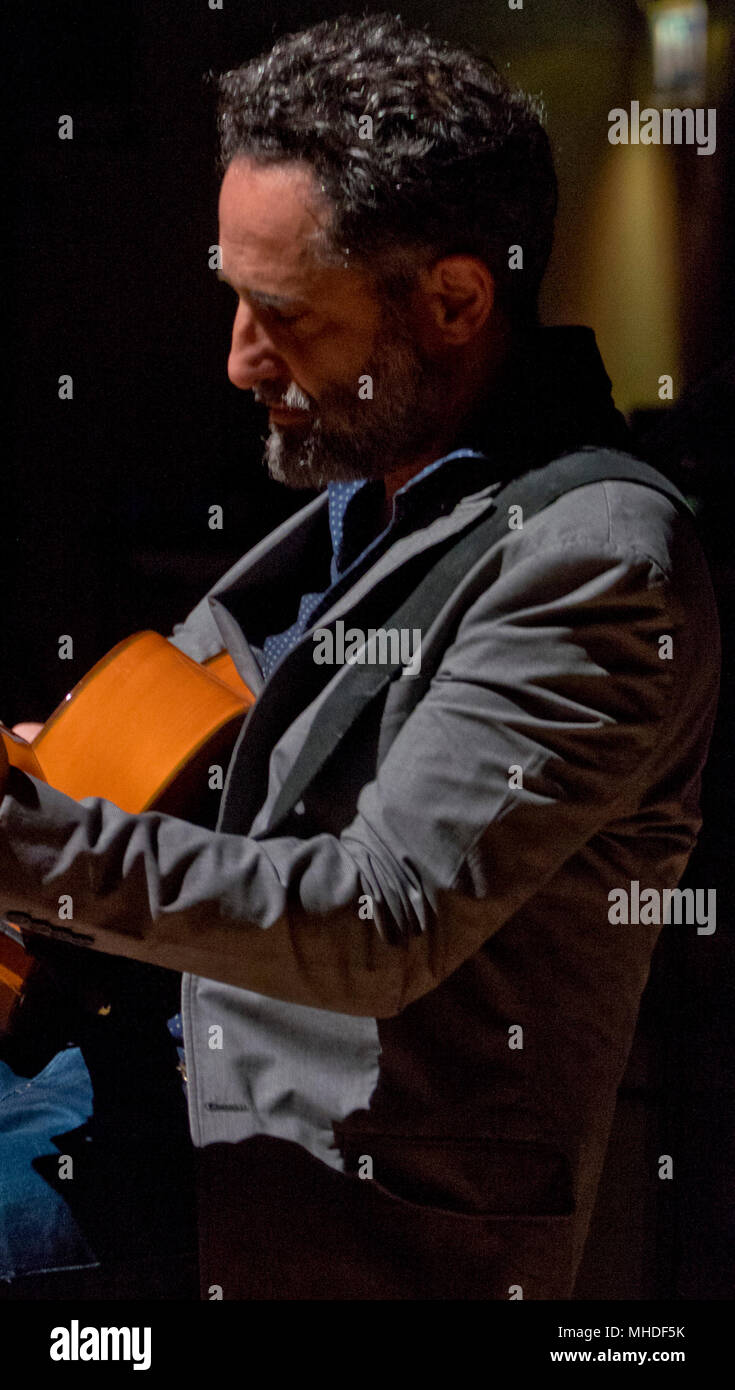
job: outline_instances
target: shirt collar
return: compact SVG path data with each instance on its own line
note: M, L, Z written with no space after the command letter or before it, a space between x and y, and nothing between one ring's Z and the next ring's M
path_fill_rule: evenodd
M481 451L468 448L459 448L425 466L420 472L409 479L394 495L391 520L380 534L376 534L377 517L382 509L384 495L382 482L367 480L328 484L328 513L333 552L333 577L344 572L365 550L375 544L401 523L413 520L426 519L453 505L459 497L466 494L476 479L477 486L484 486L491 480L489 459Z

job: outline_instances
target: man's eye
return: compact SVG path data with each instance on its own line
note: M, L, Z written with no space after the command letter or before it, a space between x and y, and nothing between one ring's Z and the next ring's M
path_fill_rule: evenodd
M290 313L271 307L269 307L267 312L269 317L273 319L276 323L284 325L288 324L292 324L305 317L305 311L298 311Z

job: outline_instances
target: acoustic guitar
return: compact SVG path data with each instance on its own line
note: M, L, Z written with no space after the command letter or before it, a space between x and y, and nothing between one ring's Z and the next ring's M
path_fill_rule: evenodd
M229 654L225 652L200 665L155 632L144 631L123 640L101 659L65 698L29 744L0 723L0 734L11 764L75 798L101 797L132 813L155 809L205 824L214 820L216 802L209 787L211 766L225 767L245 715L255 698L240 677ZM13 1035L19 1028L42 966L44 946L38 958L27 950L21 929L6 919L0 923L0 1037Z

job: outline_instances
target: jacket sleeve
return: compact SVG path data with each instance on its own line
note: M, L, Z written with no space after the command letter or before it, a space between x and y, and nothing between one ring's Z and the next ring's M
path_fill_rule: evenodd
M276 998L356 1015L391 1016L430 990L480 948L598 830L637 799L666 733L669 700L692 698L686 673L677 687L676 663L659 657L659 636L678 636L665 577L652 560L574 544L527 557L501 574L468 609L426 693L402 725L372 782L362 789L354 818L341 834L257 839L210 831L159 813L127 814L102 799L75 801L12 768L0 811L0 909L42 931L106 951L247 988ZM72 920L59 921L60 895L72 896Z

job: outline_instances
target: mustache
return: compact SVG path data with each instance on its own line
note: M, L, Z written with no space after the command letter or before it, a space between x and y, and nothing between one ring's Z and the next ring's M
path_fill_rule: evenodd
M310 398L299 388L295 382L291 382L285 393L274 385L272 386L267 382L253 389L253 395L256 402L261 403L269 407L277 407L298 410L313 413L313 404Z

